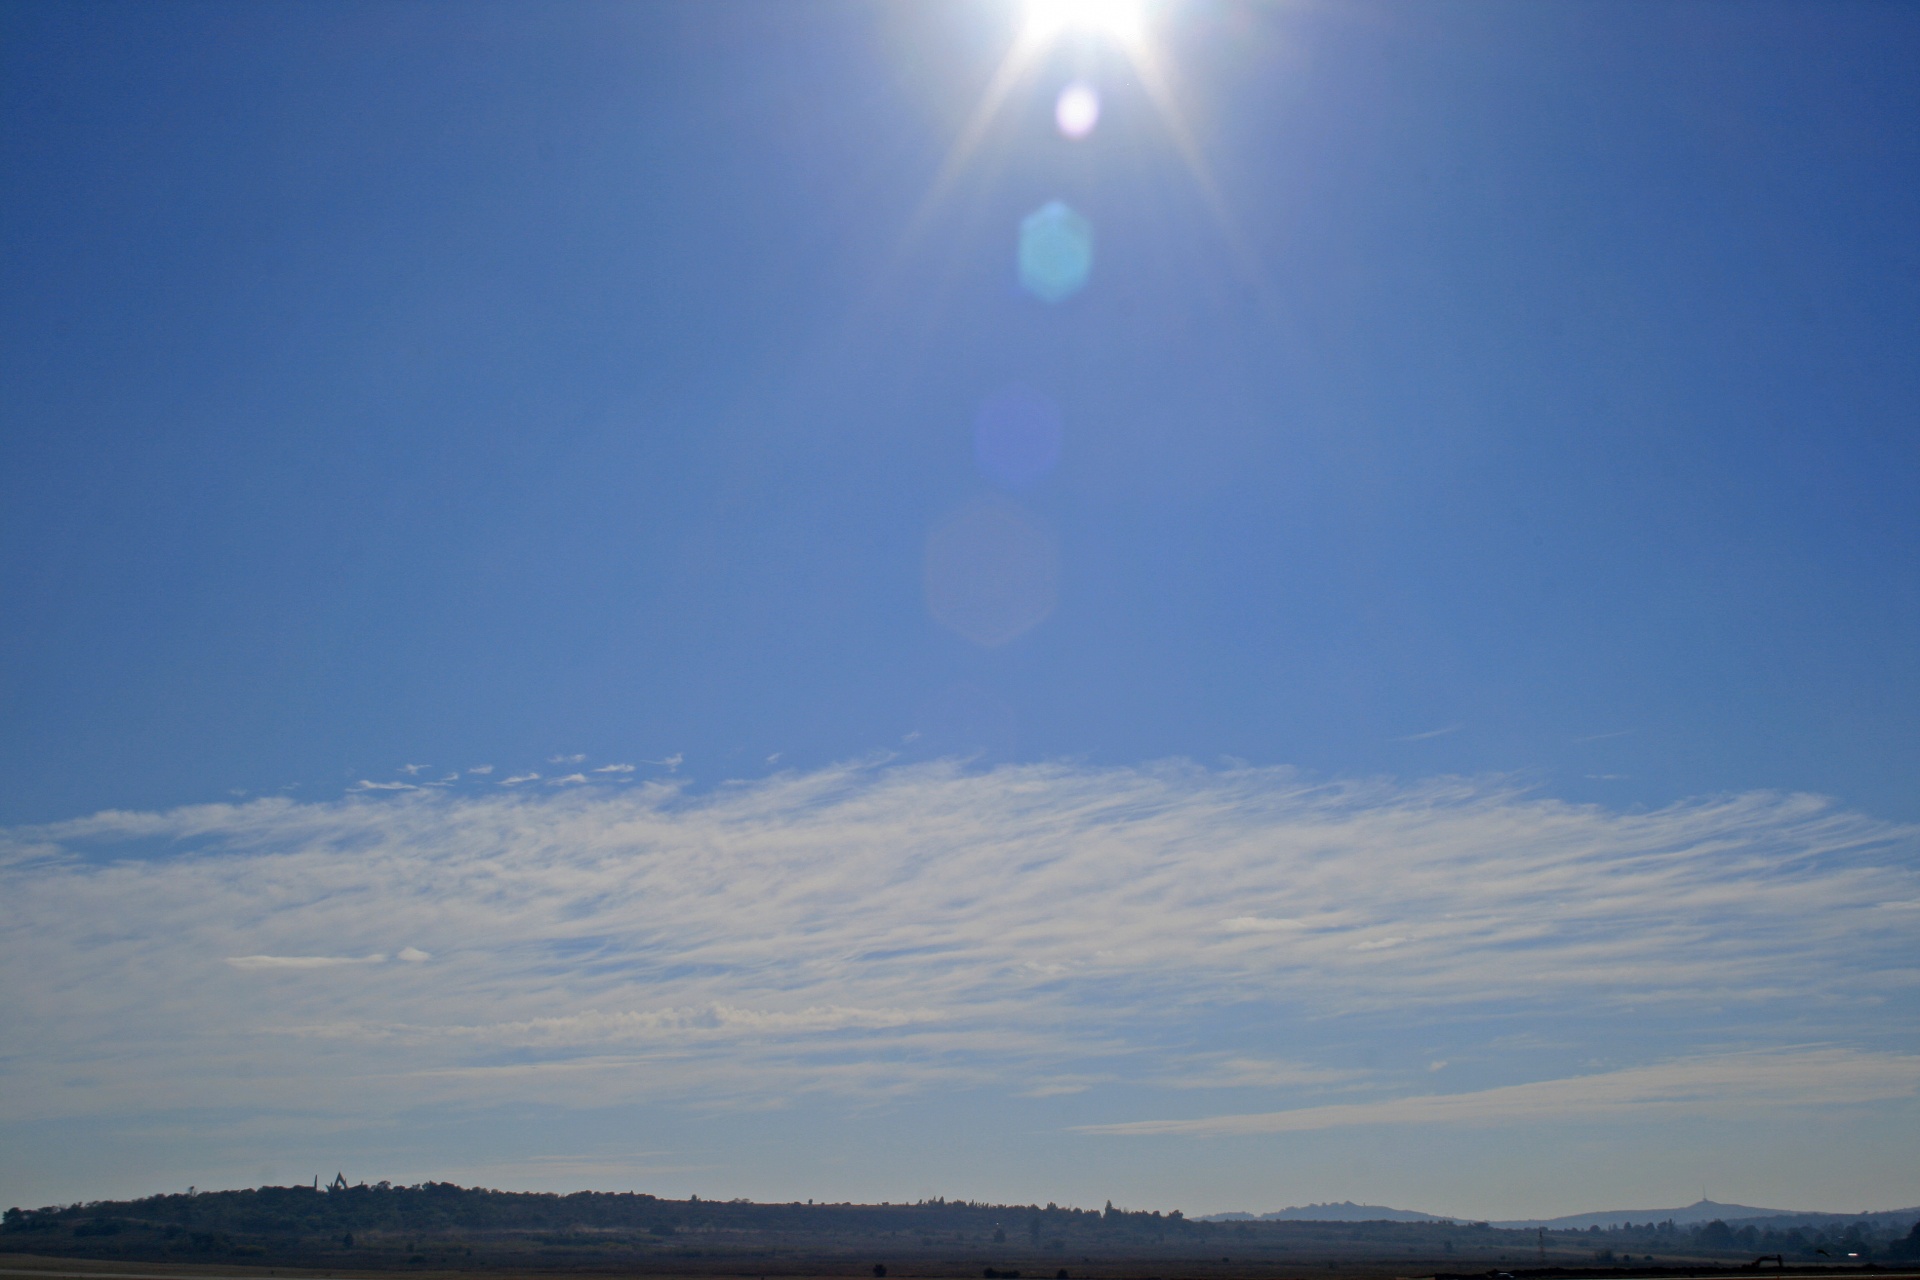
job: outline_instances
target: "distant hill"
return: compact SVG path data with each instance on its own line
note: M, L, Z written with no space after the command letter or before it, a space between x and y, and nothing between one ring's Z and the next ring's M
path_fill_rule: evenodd
M1350 1200L1336 1203L1310 1204L1256 1215L1242 1212L1232 1212L1209 1215L1199 1220L1220 1222L1243 1221L1303 1221L1348 1222L1383 1221L1400 1222L1434 1222L1448 1220L1436 1215L1382 1206L1356 1204Z
M1625 1224L1671 1221L1680 1226L1700 1224L1716 1220L1731 1222L1748 1219L1773 1218L1827 1218L1853 1215L1828 1214L1799 1210L1784 1210L1723 1203L1703 1199L1688 1206L1676 1208L1604 1211L1569 1215L1548 1219L1511 1220L1498 1222L1493 1225L1510 1228L1584 1229L1597 1225L1604 1229Z
M1732 1224L1764 1221L1783 1227L1790 1224L1832 1223L1843 1220L1886 1228L1920 1218L1920 1208L1855 1214L1801 1210L1784 1210L1702 1200L1686 1207L1599 1211L1551 1218L1496 1221L1491 1226L1508 1229L1580 1230L1672 1222L1678 1227L1696 1227L1716 1220ZM1347 1202L1320 1203L1257 1214L1242 1212L1215 1213L1195 1220L1207 1222L1442 1222L1466 1220L1388 1207Z
M1230 1214L1199 1222L1174 1211L1043 1207L935 1199L897 1204L669 1200L634 1192L525 1193L462 1187L449 1183L348 1185L341 1176L331 1184L166 1194L127 1201L93 1201L0 1212L0 1252L111 1260L323 1269L344 1275L425 1267L444 1273L576 1280L590 1273L658 1279L764 1274L776 1254L786 1276L856 1275L897 1265L896 1275L1043 1277L1097 1263L1109 1273L1178 1274L1195 1256L1230 1256L1237 1265L1304 1267L1391 1262L1394 1274L1427 1274L1441 1262L1475 1276L1520 1258L1584 1267L1609 1255L1630 1254L1639 1262L1784 1255L1798 1265L1842 1258L1909 1261L1920 1256L1919 1212L1800 1216L1705 1202L1680 1210L1620 1211L1636 1228L1596 1234L1572 1225L1508 1230L1377 1205L1311 1204L1260 1215Z

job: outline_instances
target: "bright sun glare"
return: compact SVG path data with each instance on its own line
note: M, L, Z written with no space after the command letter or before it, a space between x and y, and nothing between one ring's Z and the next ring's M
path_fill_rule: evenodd
M1071 36L1092 37L1118 47L1144 94L1153 103L1177 150L1228 240L1247 263L1253 262L1177 102L1169 70L1153 46L1152 32L1163 6L1163 0L1011 0L1020 16L1019 32L994 73L963 132L955 139L905 237L911 241L951 190L988 135L988 128L1014 89L1040 68L1047 52L1057 41ZM1089 135L1101 117L1101 94L1093 85L1076 79L1064 88L1056 101L1055 121L1063 137L1076 141Z
M1025 0L1025 36L1030 41L1046 39L1071 31L1083 31L1106 35L1127 43L1137 41L1145 31L1145 0Z

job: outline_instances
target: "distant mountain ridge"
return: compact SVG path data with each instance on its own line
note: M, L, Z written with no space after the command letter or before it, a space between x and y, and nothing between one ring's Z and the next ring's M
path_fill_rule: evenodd
M1357 1204L1351 1201L1291 1207L1258 1215L1242 1212L1232 1212L1209 1215L1199 1220L1224 1222L1237 1221L1327 1221L1350 1222L1376 1221L1411 1222L1445 1221L1442 1216L1382 1206Z
M1718 1220L1732 1224L1763 1219L1826 1220L1840 1219L1901 1221L1920 1214L1920 1208L1852 1214L1826 1211L1776 1209L1717 1202L1704 1198L1691 1205L1673 1208L1597 1211L1550 1218L1492 1221L1491 1226L1510 1229L1584 1230L1596 1226L1601 1228L1672 1221L1677 1227L1695 1226ZM1411 1222L1468 1221L1463 1218L1344 1201L1293 1207L1266 1213L1229 1212L1206 1215L1196 1220L1214 1222L1292 1221L1354 1222L1373 1221Z
M1677 1208L1603 1211L1568 1215L1554 1218L1497 1221L1492 1225L1508 1228L1584 1229L1597 1225L1603 1229L1624 1224L1671 1221L1680 1226L1701 1224L1715 1220L1730 1222L1748 1219L1783 1217L1838 1217L1855 1216L1800 1210L1785 1210L1716 1202L1704 1198L1691 1205Z

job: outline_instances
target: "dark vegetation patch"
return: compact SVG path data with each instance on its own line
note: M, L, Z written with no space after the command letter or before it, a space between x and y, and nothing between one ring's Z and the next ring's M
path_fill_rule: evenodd
M374 1270L524 1269L701 1275L856 1275L1137 1280L1163 1275L1200 1280L1348 1269L1457 1280L1649 1280L1683 1274L1834 1271L1920 1262L1920 1222L1903 1229L1882 1217L1678 1226L1671 1222L1582 1230L1499 1229L1483 1223L1428 1222L1194 1221L1176 1212L1004 1205L942 1199L879 1205L670 1200L639 1193L512 1193L443 1183L350 1185L338 1178L332 1186L268 1187L6 1211L0 1226L0 1252L96 1258Z

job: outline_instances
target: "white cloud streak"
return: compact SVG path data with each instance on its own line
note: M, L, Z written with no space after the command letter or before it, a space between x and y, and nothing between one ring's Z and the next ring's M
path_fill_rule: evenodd
M327 968L346 965L377 964L386 961L385 955L348 956L302 955L290 956L258 954L254 955L226 957L224 962L238 970L286 969L290 970Z
M1336 1104L1264 1113L1079 1126L1077 1132L1133 1137L1176 1135L1214 1137L1295 1132L1365 1125L1503 1125L1641 1115L1751 1114L1758 1107L1860 1104L1920 1096L1920 1055L1860 1052L1828 1048L1703 1056L1597 1074L1533 1082L1457 1094L1424 1095L1353 1104Z
M517 1099L587 1106L653 1098L767 1100L811 1092L867 1096L959 1085L1056 1094L1119 1078L1149 1089L1277 1089L1289 1103L1370 1085L1336 1063L1268 1060L1220 1037L1218 1013L1231 1006L1278 1025L1580 1008L1689 1010L1706 1035L1728 1007L1863 1009L1914 990L1915 833L1799 796L1745 795L1628 814L1532 797L1497 782L1315 784L1284 770L1023 766L978 773L932 766L838 768L693 793L668 783L461 793L413 791L306 804L280 799L92 817L0 833L0 967L34 979L0 987L0 1119L195 1106L367 1109ZM1671 1044L1651 1056L1702 1063L1701 1044ZM1814 1038L1782 1021L1781 1038Z

